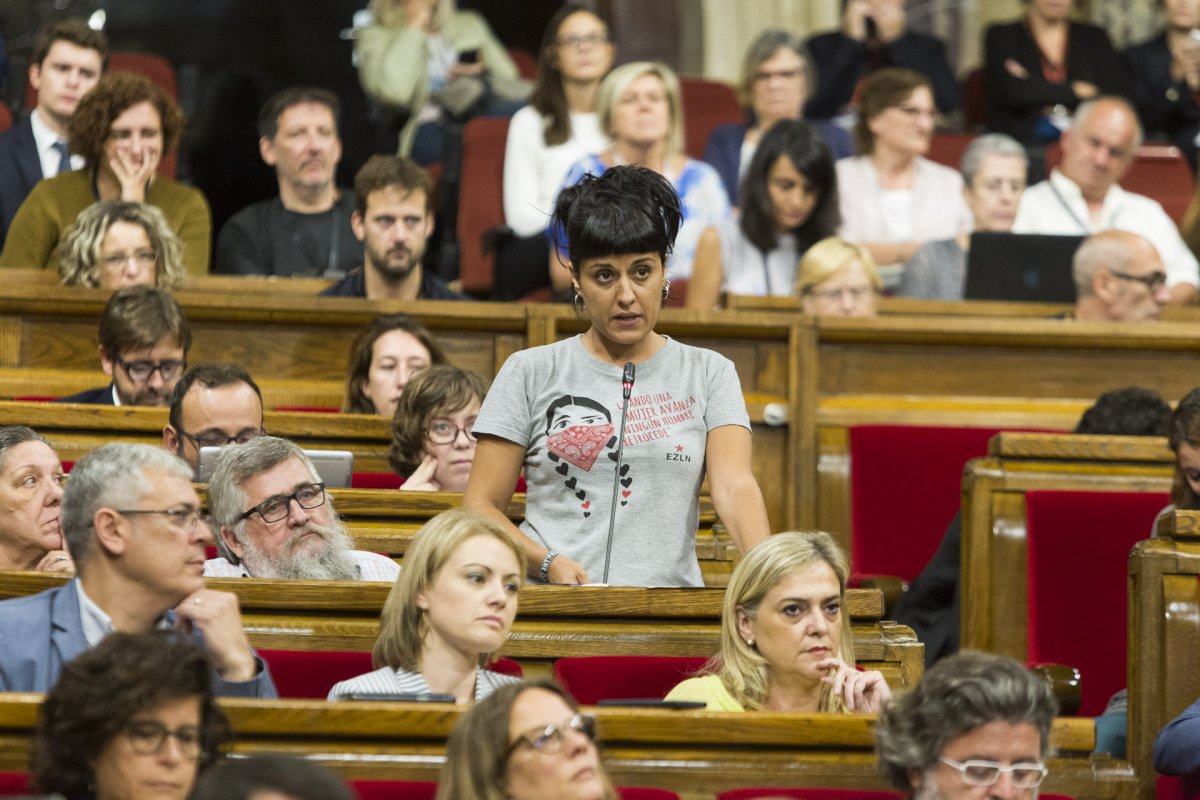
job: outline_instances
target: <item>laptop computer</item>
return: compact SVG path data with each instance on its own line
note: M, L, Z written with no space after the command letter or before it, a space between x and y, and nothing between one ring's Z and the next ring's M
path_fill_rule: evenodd
M1053 235L976 232L971 234L964 293L965 299L1068 303L1075 302L1075 288L1071 269L1074 253L1085 237L1074 235Z
M326 484L327 488L350 488L353 469L353 453L349 451L335 450L304 450L305 455L312 461L320 481ZM216 456L224 448L214 447L204 447L200 449L196 477L198 483L208 483L215 467Z

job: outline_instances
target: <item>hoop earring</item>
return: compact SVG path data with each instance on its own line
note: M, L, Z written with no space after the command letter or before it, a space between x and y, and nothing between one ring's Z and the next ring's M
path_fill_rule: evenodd
M576 314L581 314L585 309L584 301L578 291L574 291L571 303Z
M671 283L669 279L665 279L663 284L662 291L662 301L664 302L668 299Z

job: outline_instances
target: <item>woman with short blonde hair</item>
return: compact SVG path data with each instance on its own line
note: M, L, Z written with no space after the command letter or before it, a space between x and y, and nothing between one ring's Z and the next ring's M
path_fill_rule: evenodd
M882 282L869 248L837 237L829 237L812 246L801 259L797 269L796 292L807 315L871 317L876 315L879 295L882 289Z

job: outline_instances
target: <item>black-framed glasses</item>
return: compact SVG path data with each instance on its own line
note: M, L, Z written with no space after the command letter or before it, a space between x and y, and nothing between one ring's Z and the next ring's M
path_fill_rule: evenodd
M477 441L473 431L474 421L469 421L462 428L448 421L435 421L426 428L426 437L431 443L440 445L451 444L455 442L460 432L466 435L467 439L472 442Z
M586 35L575 35L559 38L555 40L556 46L564 48L581 49L585 46L600 46L608 43L612 41L611 35L606 32L598 32Z
M961 762L942 756L939 761L958 771L963 782L975 786L990 786L995 784L1002 774L1009 774L1013 787L1025 789L1036 788L1043 782L1049 771L1044 764L1027 762L1007 765L985 760L971 760Z
M200 729L194 726L183 726L172 731L159 722L148 720L138 720L128 723L125 733L135 751L143 755L152 755L160 752L168 737L174 738L178 743L180 752L185 758L193 760L199 758L203 749Z
M186 359L170 359L156 362L146 361L127 362L119 357L114 357L113 362L120 366L133 381L144 382L148 380L154 372L158 372L163 381L170 381L179 376L186 368Z
M179 529L190 533L194 531L198 523L202 522L208 527L207 516L199 510L188 508L180 509L155 510L135 509L114 509L121 515L159 515L167 517L170 524Z
M191 434L179 428L179 435L191 441L198 449L204 447L222 447L232 444L244 444L254 439L265 435L265 430L260 427L259 429L248 429L240 432L234 436L230 436L220 431L211 431L196 435Z
M257 512L264 522L271 523L281 520L288 516L291 501L295 501L299 507L306 510L316 508L326 503L325 483L311 483L300 487L290 495L276 495L269 497L239 516L236 521L241 522Z
M520 734L518 739L511 744L508 751L509 757L521 744L527 744L540 753L548 755L560 752L566 731L571 730L581 733L592 742L596 741L597 727L595 718L589 714L577 713L563 724L552 724Z
M1143 284L1149 291L1154 292L1166 285L1167 277L1166 272L1158 271L1145 275L1134 275L1111 269L1107 270L1117 278Z

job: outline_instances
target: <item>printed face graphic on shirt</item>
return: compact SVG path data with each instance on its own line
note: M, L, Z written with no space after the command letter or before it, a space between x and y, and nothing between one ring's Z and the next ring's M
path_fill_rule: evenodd
M588 398L563 397L553 403L549 414L547 446L550 451L585 471L589 471L602 450L613 436L614 429L606 410L593 408ZM575 400L582 400L589 405L576 405ZM558 404L566 400L565 406Z

